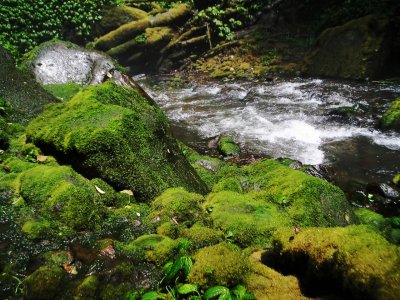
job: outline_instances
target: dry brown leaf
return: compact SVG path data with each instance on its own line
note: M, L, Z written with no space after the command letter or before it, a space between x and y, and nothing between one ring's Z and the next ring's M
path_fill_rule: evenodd
M100 194L104 194L107 192L104 191L96 185L95 184L96 191Z

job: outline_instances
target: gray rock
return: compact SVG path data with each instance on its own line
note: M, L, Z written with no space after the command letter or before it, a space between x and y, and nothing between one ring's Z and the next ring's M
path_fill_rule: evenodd
M46 42L33 51L30 60L24 62L23 64L32 70L37 80L43 84L56 84L75 83L83 86L100 84L108 80L112 80L121 85L131 86L132 82L118 70L115 62L110 57L103 53L97 51L85 49L71 43L63 42Z

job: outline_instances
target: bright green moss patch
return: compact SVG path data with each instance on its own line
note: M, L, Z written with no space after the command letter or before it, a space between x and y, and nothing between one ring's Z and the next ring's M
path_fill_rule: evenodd
M218 144L218 148L221 153L225 156L235 156L240 154L240 148L234 141L230 136L222 136Z
M188 278L189 282L196 283L203 287L210 287L216 285L221 285L230 287L243 282L249 270L248 261L241 251L237 246L227 243L221 243L219 244L201 249L193 256L194 264L189 274Z
M23 232L29 236L29 238L34 239L42 237L49 236L49 231L50 233L52 228L52 224L49 221L45 220L28 220L23 224L22 228L22 232Z
M35 207L45 214L49 214L52 218L58 218L61 222L74 229L92 229L101 221L101 217L105 212L102 198L109 197L106 195L102 195L96 191L95 186L90 184L89 181L76 173L70 167L57 167L39 166L21 174L20 179L20 193L28 205Z
M393 179L393 183L398 186L400 185L400 174L396 174Z
M160 235L150 234L152 235L145 235L141 236L137 239L130 243L126 244L120 243L116 243L116 250L120 255L137 260L142 261L144 260L155 263L160 266L166 263L173 256L178 245L178 241L173 240L167 237Z
M91 275L91 276L86 277L79 285L76 289L74 297L75 300L77 300L94 299L96 295L96 291L98 287L99 283L98 279L95 275Z
M393 102L393 103L389 109L385 112L380 121L382 127L387 129L391 129L400 130L400 97Z
M293 170L273 160L264 160L242 168L234 172L231 172L217 184L213 188L214 192L224 191L228 190L240 193L251 193L252 197L277 205L296 224L304 226L332 226L339 225L341 226L353 223L356 219L347 201L343 192L337 187L323 180L311 176L299 171Z
M70 99L81 90L81 86L75 83L67 83L65 84L53 84L43 85L44 89L57 98L64 102Z
M282 213L276 205L266 202L265 200L253 198L250 194L245 195L234 192L224 191L223 192L213 193L209 195L204 206L209 211L215 227L221 229L226 232L231 232L233 240L242 246L257 245L264 246L269 240L276 229L282 226L289 226L293 224L287 214Z
M168 120L158 107L141 96L138 91L109 82L98 86L91 86L76 94L67 104L59 104L51 106L28 126L27 137L44 150L51 152L63 160L69 161L75 168L88 177L100 177L119 190L127 189L132 190L138 200L147 201L152 199L166 189L175 186L182 186L191 191L205 193L208 189L191 167L181 153L179 148L169 132Z
M351 226L343 228L305 228L295 236L291 228L278 230L274 237L274 244L275 256L269 262L277 265L286 272L302 273L301 278L306 289L312 290L321 285L326 285L326 292L333 292L345 295L354 299L392 299L393 295L398 295L400 291L399 281L400 277L400 255L398 247L391 244L373 230L365 226ZM343 290L338 290L339 286Z
M194 224L191 228L182 230L182 237L188 239L192 248L197 249L217 244L223 241L224 237L224 233L220 230L216 229L212 229L199 224Z

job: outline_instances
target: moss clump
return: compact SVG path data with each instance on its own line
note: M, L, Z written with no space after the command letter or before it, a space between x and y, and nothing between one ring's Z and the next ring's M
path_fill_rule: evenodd
M20 184L20 188L19 192L27 204L35 208L43 215L54 220L58 220L64 224L76 230L85 229L93 229L100 222L105 211L103 203L103 198L113 197L113 195L100 194L92 184L86 179L72 170L72 168L64 166L40 166L26 171L19 176Z
M162 222L171 222L172 218L177 223L183 223L190 225L196 222L204 212L200 204L205 200L202 195L187 192L182 188L173 188L167 190L153 201L151 204L151 212L149 216L150 220L158 219Z
M229 190L241 193L251 193L252 197L277 205L296 224L303 226L342 226L355 222L356 218L342 191L337 187L325 181L303 173L303 172L291 169L273 160L263 160L251 165L241 168L234 172L229 173L219 183L214 186L213 191L216 192Z
M52 229L52 224L47 220L43 219L39 220L29 219L23 224L22 228L22 232L23 232L28 235L28 237L32 239L36 239L42 237L48 236Z
M215 227L221 229L226 232L231 232L233 240L242 246L256 245L263 246L267 243L276 229L282 226L291 226L293 221L289 218L287 214L281 212L277 206L262 199L253 198L250 194L245 195L229 191L214 193L210 194L204 206L209 211Z
M385 112L380 121L381 126L386 129L396 129L394 130L400 131L400 98L397 98L393 103L389 109Z
M241 251L237 246L227 243L220 243L220 244L201 249L193 256L194 264L189 274L188 278L189 282L198 284L203 287L210 287L215 285L232 286L242 283L248 274L249 268L248 261Z
M195 249L203 248L217 244L223 241L224 233L220 230L216 229L212 229L204 226L200 224L195 224L191 228L182 230L182 237L188 239L192 248Z
M292 276L285 276L261 263L261 251L257 251L251 255L249 259L250 263L250 271L245 280L245 285L250 293L251 292L258 300L283 299L293 300L304 299L310 299L302 294L299 283L296 277Z
M68 161L81 173L89 177L100 177L119 190L126 189L132 190L138 200L147 201L153 198L169 187L182 186L191 191L205 193L208 189L191 167L181 153L175 141L170 134L168 120L159 108L141 96L138 91L108 82L101 85L87 87L77 94L67 104L59 104L48 107L44 113L30 123L27 129L27 138L44 150L53 153L62 161Z
M43 86L46 91L47 91L54 96L64 102L70 99L81 90L81 86L75 83L66 83L64 84L48 84Z
M60 267L52 266L42 266L26 278L24 282L25 285L24 290L24 297L27 299L54 299L58 295L62 294L62 288L65 282L66 276L65 272Z
M225 156L236 156L240 154L240 148L234 141L230 136L222 136L218 144L218 148L221 153Z
M298 234L294 236L292 229L281 229L274 235L274 243L275 255L270 261L286 271L302 274L300 278L305 289L315 290L324 285L326 293L333 292L344 295L353 299L391 299L400 293L400 287L398 283L400 278L400 255L399 250L396 246L392 245L381 236L366 226L350 226L343 228L305 228ZM343 290L338 290L339 286Z
M173 256L178 245L178 241L173 240L168 237L163 236L159 235L152 234L150 235L145 235L141 236L133 242L126 244L120 243L116 243L116 250L120 255L137 260L141 261L145 260L146 261L152 262L160 266L164 264Z
M86 277L79 285L76 289L74 297L74 300L76 300L95 299L96 293L96 291L98 287L99 282L96 276L92 275L87 277Z
M400 174L396 174L393 179L393 183L398 186L400 185Z

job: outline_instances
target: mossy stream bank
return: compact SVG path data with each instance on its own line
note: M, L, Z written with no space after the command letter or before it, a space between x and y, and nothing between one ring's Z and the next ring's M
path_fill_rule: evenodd
M51 98L54 103L40 108L25 127L9 110L9 96L5 93L2 114L2 138L0 158L0 293L4 299L164 299L172 298L191 299L224 297L268 299L301 299L311 297L339 297L395 299L399 288L397 284L399 276L398 220L363 211L355 211L348 202L342 190L326 181L287 167L286 163L264 158L244 167L202 155L172 138L169 120L155 103L144 96L140 90L110 82L78 89L72 84L47 87L57 98ZM314 278L322 285L331 281L332 285L325 289L312 288ZM308 258L308 272L301 273L304 257ZM286 259L267 260L275 255Z

